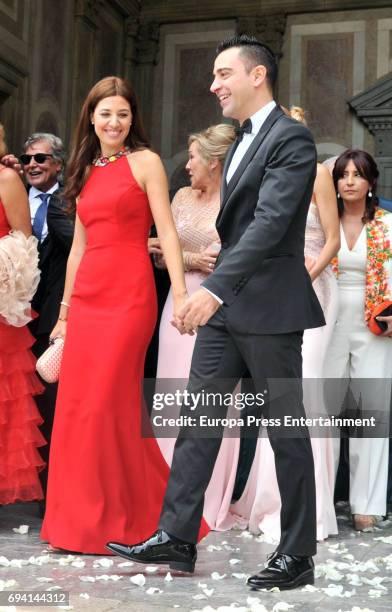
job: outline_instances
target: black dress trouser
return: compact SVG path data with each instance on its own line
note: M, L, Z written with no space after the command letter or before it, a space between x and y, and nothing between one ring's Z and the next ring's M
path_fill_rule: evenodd
M251 374L256 391L270 398L262 408L264 418L284 419L284 415L300 417L305 415L302 400L302 359L301 354L302 332L283 334L239 334L232 329L226 320L225 307L221 307L207 325L199 328L193 354L190 376L187 388L189 392L224 394L233 391L238 381L248 369ZM281 538L278 549L282 553L303 556L313 556L316 552L316 510L314 468L312 450L307 428L291 428L267 427L270 441L274 452L278 484L282 501L281 516ZM200 437L200 427L182 427L176 443L171 470L160 520L159 527L174 536L189 542L196 542L202 517L205 491L208 486L221 443L222 429L208 430L207 436L214 433L211 437ZM202 414L224 417L228 408L223 404L194 409L183 403L181 415L198 418Z

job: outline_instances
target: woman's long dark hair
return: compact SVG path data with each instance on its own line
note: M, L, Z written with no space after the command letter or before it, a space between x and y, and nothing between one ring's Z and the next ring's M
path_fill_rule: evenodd
M376 162L371 155L364 151L359 149L349 149L344 152L336 159L332 175L336 191L338 194L338 180L343 178L344 172L350 160L352 160L361 177L369 182L371 189L372 195L367 194L366 199L364 215L362 219L364 223L373 220L378 204L378 199L376 195L377 180L379 173ZM343 215L344 209L344 204L341 197L337 197L339 218Z
M63 195L69 204L69 212L74 212L76 207L76 198L80 193L87 179L90 165L100 153L100 145L99 140L94 131L94 127L91 123L91 117L97 105L102 99L113 96L121 96L129 102L132 115L132 125L124 144L130 147L131 151L138 150L149 147L149 143L145 133L135 94L130 84L124 79L114 76L110 76L102 79L93 86L85 99L74 135L72 149L66 171L65 189Z

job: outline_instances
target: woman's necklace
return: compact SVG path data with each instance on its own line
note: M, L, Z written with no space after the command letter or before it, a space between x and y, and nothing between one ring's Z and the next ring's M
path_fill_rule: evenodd
M92 165L101 167L104 166L108 165L110 163L114 162L118 159L129 153L130 149L130 147L128 146L124 146L116 153L110 156L101 156L96 158L92 163Z

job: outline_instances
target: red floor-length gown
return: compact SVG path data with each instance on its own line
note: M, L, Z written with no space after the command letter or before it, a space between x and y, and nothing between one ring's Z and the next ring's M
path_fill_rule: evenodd
M76 276L69 313L52 440L46 512L41 536L53 546L83 553L108 554L104 544L109 541L136 543L148 537L157 527L169 472L155 439L141 435L142 397L141 390L145 355L156 321L156 296L152 268L147 249L147 240L152 219L147 196L134 179L127 157L123 156L103 167L93 167L79 200L77 212L86 230L87 245ZM209 530L203 521L201 536Z
M0 505L23 501L42 500L43 494L38 473L45 465L37 449L46 443L38 428L42 421L32 395L40 393L43 389L35 373L35 358L29 350L34 340L26 325L17 328L2 321L0 325ZM11 229L5 214L4 207L0 201L0 238L7 235Z

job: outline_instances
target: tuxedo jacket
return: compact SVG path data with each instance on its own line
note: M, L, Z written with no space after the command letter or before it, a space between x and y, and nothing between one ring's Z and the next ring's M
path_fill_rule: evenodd
M201 284L223 300L227 324L234 332L260 334L282 334L320 326L325 323L323 313L304 264L304 238L307 215L316 173L316 151L313 139L309 131L304 125L289 117L277 106L269 115L245 154L230 181L226 184L226 174L235 150L235 143L230 150L224 165L221 194L221 207L216 224L222 246L215 271Z
M48 234L44 241L39 246L39 265L41 276L38 288L32 302L32 306L39 316L30 325L32 333L36 336L50 333L54 327L59 315L60 303L63 295L67 261L72 243L74 228L74 219L66 213L66 203L61 198L58 191L50 197L47 214Z

